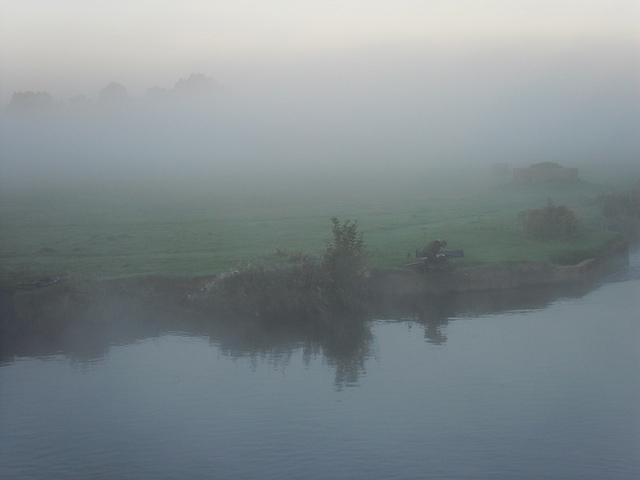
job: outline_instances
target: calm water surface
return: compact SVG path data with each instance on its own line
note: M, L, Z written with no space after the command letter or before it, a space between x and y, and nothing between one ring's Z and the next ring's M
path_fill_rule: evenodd
M334 349L293 340L257 345L243 338L170 332L107 348L98 355L81 356L65 353L36 357L14 357L0 362L0 479L325 479L330 478L353 479L431 478L436 479L640 479L640 279L634 274L603 285L581 297L558 299L541 308L468 316L449 315L434 323L418 319L372 321L358 340Z

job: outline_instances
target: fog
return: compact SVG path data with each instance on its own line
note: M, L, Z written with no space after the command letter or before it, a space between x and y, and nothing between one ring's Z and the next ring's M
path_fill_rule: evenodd
M640 233L640 0L0 0L0 479L95 478L306 478L485 478L640 479L639 341Z
M636 41L571 41L560 44L523 42L479 42L475 45L402 47L396 46L356 48L230 64L202 72L210 82L200 89L184 82L191 72L176 72L174 82L183 79L183 90L174 88L175 83L149 84L146 93L127 90L126 98L114 99L96 90L75 91L76 96L53 96L51 104L26 108L5 106L1 120L1 175L4 188L83 182L133 180L180 182L198 181L220 186L308 180L314 178L383 176L505 162L515 165L536 161L556 161L570 165L623 165L634 167L640 152L640 63ZM116 77L104 79L103 85L122 81Z

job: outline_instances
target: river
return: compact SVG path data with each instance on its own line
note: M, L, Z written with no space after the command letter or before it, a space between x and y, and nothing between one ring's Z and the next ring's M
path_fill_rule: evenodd
M5 479L401 479L640 479L640 278L637 254L630 269L586 292L496 309L440 309L440 315L418 314L371 320L364 327L343 330L327 341L269 331L255 334L231 329L206 332L172 328L125 337L111 336L108 342L81 349L65 346L3 356L0 365L0 478Z

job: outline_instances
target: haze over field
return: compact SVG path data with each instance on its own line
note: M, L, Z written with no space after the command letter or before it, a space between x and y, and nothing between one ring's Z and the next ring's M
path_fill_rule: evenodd
M204 180L213 184L302 181L317 176L385 177L392 171L401 176L414 172L427 173L435 168L501 162L516 164L547 160L573 165L598 164L635 166L640 152L640 19L637 1L576 1L341 2L223 2L48 2L33 0L11 2L2 0L0 95L5 106L15 91L48 91L54 99L49 111L20 115L3 112L1 122L1 175L4 188L73 180ZM201 71L216 83L207 95L173 97L171 90L178 79ZM114 80L126 88L128 99L117 106L100 100L100 90Z

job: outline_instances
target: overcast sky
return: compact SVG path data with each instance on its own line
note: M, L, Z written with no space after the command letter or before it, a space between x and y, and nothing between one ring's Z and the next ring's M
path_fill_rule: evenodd
M192 71L214 74L228 66L277 58L291 60L367 48L391 46L410 49L426 46L443 50L485 42L508 45L516 41L547 46L594 42L637 44L640 38L640 0L268 0L0 0L0 94L5 101L13 90L46 90L61 94L73 94L77 90L98 88L115 78L133 88L171 81Z

